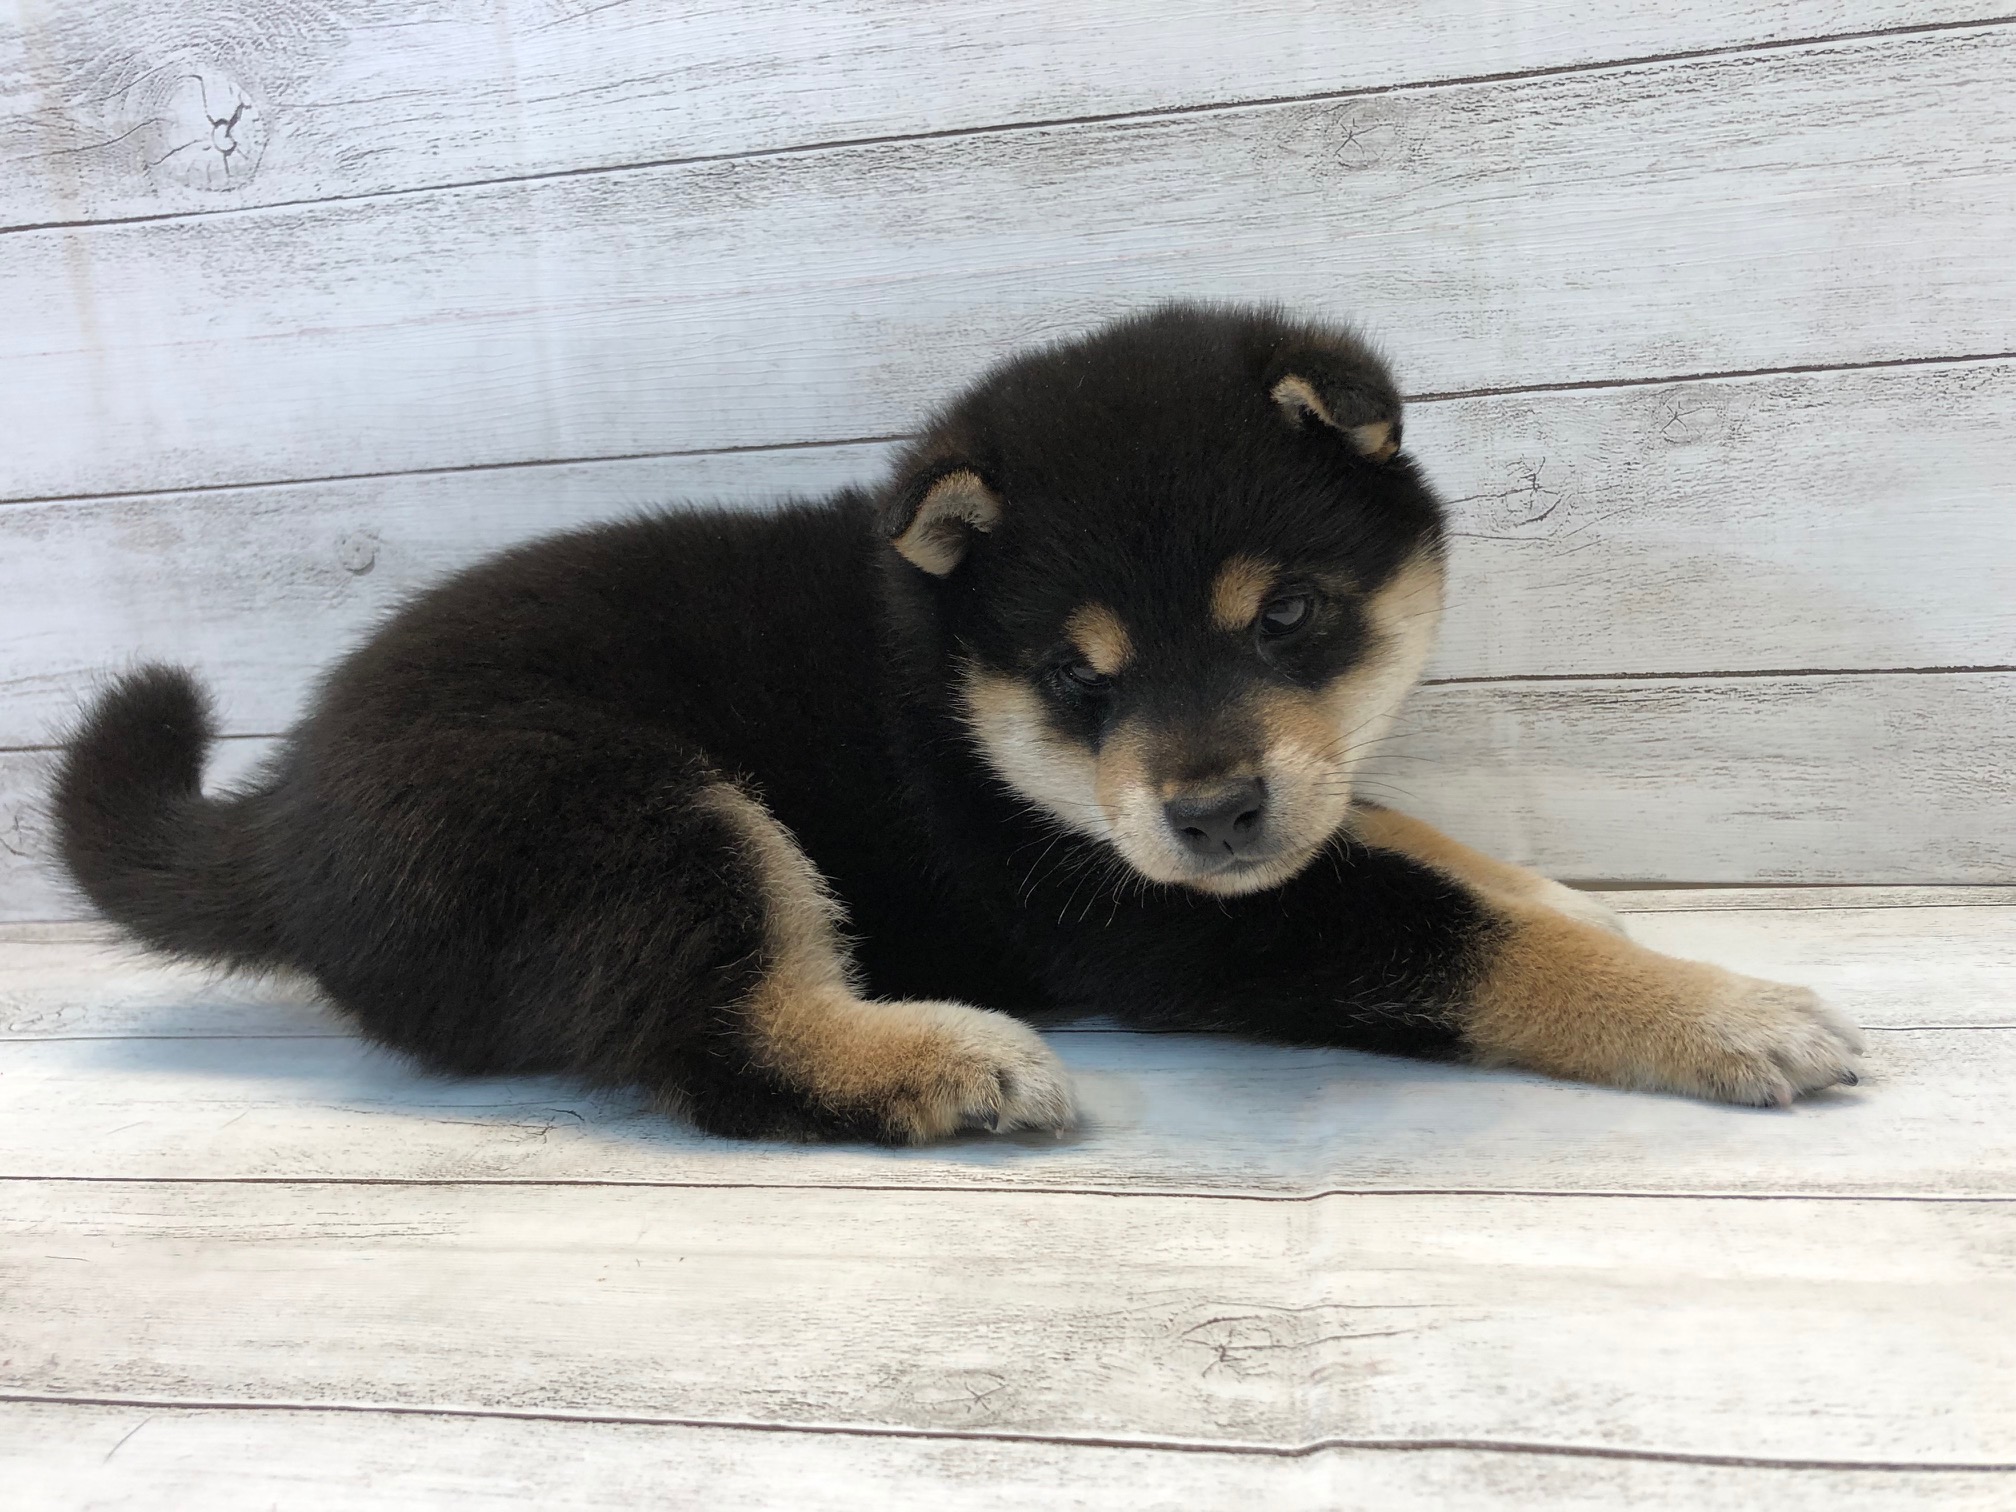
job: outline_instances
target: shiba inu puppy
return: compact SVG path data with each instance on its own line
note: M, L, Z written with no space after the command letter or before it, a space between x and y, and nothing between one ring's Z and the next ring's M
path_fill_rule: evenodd
M64 861L96 906L148 945L194 958L304 970L367 1034L443 1071L572 1073L593 1083L642 1085L705 1128L733 1135L925 1141L968 1129L1062 1128L1075 1116L1067 1073L1016 1009L1086 1005L1133 1022L1522 1066L1563 1077L1763 1105L1855 1079L1857 1033L1805 991L1658 955L1630 943L1596 902L1354 796L1353 777L1422 671L1442 605L1443 511L1402 445L1401 399L1377 357L1349 332L1267 313L1176 305L1004 363L933 419L881 487L759 513L682 510L557 536L479 564L415 600L338 666L266 772L241 792L199 791L209 717L188 674L155 666L123 678L71 743L53 795Z

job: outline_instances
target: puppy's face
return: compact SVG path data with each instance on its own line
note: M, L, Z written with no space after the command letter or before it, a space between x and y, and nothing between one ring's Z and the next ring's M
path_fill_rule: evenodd
M1229 896L1280 885L1305 866L1346 820L1355 768L1384 735L1424 663L1441 609L1440 510L1398 450L1399 404L1384 370L1348 334L1290 326L1268 317L1173 309L1008 367L967 396L918 448L887 519L953 681L949 695L986 767L1021 799L1071 830L1107 842L1141 877Z

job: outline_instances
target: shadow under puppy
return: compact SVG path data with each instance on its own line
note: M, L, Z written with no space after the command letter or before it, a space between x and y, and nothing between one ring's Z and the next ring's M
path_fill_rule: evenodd
M1353 775L1422 671L1442 603L1443 512L1401 445L1399 394L1374 355L1348 332L1258 312L1175 306L1006 362L935 418L882 488L759 514L687 510L560 535L505 553L423 594L335 669L277 757L246 791L205 797L198 784L211 724L190 676L157 666L124 678L92 712L68 751L54 794L63 858L95 905L145 943L189 957L304 970L373 1037L449 1072L570 1071L597 1084L642 1084L708 1129L736 1135L930 1140L965 1128L1062 1128L1074 1115L1068 1077L1036 1032L999 1009L1093 1004L1128 1021L1513 1065L1591 1081L1768 1105L1854 1078L1857 1034L1808 993L1640 949L1596 902L1353 797Z

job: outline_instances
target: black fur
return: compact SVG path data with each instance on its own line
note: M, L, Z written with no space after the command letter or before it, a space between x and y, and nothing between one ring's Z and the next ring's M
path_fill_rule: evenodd
M1139 1023L1231 1029L1276 1039L1447 1055L1489 921L1469 894L1428 868L1337 835L1283 886L1235 898L1143 881L1102 842L1065 832L992 773L961 715L959 681L976 664L1038 687L1057 730L1090 747L1131 711L1209 747L1223 703L1251 686L1316 689L1364 656L1368 631L1347 593L1326 604L1322 623L1271 660L1199 630L1197 609L1227 554L1261 552L1315 575L1374 587L1411 556L1440 549L1441 511L1409 460L1371 463L1327 426L1291 423L1268 390L1286 372L1307 378L1342 425L1399 414L1390 378L1351 337L1261 314L1174 307L1004 365L936 420L878 495L853 491L760 514L681 510L538 541L481 564L419 597L335 669L269 769L246 792L204 798L197 782L210 724L188 674L156 666L126 678L93 711L71 745L54 793L63 860L96 907L153 947L199 958L304 969L376 1039L455 1072L568 1071L598 1083L650 1086L710 1128L732 1134L885 1135L874 1109L821 1103L782 1081L746 1037L743 1010L766 967L764 884L743 840L695 795L725 777L758 796L795 837L842 901L866 995L957 999L1010 1010L1088 1004ZM1007 503L1003 521L941 579L890 550L930 481L970 467ZM1117 609L1142 639L1142 677L1095 701L1057 682L1060 623L1088 598Z

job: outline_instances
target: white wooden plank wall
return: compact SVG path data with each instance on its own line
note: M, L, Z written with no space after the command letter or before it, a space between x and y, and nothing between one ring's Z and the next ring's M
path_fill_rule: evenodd
M1455 599L1442 647L1373 784L1473 841L1573 878L1747 885L1612 894L1647 944L1815 986L1871 1030L1866 1085L1771 1114L1354 1055L1077 1026L1054 1033L1087 1109L1072 1140L964 1140L922 1151L732 1146L557 1081L432 1079L354 1040L297 985L215 980L137 959L71 922L0 928L0 1485L30 1506L1061 1508L2008 1507L2016 1481L2016 1293L2010 1286L2016 1001L2016 741L2016 18L1988 0L1501 0L1007 0L0 0L0 922L76 917L48 869L39 795L59 732L106 669L154 656L196 665L221 699L220 780L246 772L297 713L312 673L407 592L508 541L686 496L747 505L872 477L927 406L1000 353L1170 294L1274 299L1359 321L1392 349L1412 400L1409 437L1456 514Z
M1588 10L1564 4L1118 4L1093 11L902 4L651 6L484 0L14 4L0 8L0 291L0 918L73 915L46 867L36 798L49 746L103 669L153 655L192 662L217 686L233 736L284 729L313 671L408 589L507 540L685 495L749 502L867 477L928 404L1000 352L1170 293L1272 298L1357 319L1392 347L1416 402L1411 436L1458 513L1457 603L1436 667L1379 779L1457 832L1573 877L1648 880L2001 881L2016 863L2006 772L2016 539L2006 464L2016 420L2014 25L1983 3L1688 4Z

